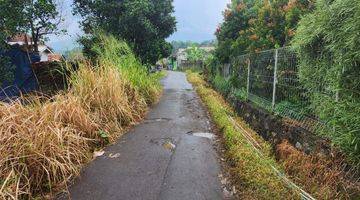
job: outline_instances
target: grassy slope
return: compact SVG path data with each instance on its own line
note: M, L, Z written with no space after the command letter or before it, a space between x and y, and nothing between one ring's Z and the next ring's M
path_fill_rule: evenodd
M188 72L188 80L193 84L204 103L207 107L214 121L223 134L228 155L232 160L234 166L232 170L235 179L241 191L241 196L245 199L300 199L291 189L287 188L270 167L270 165L277 166L274 159L271 156L271 150L269 145L264 141L254 132L250 130L240 118L239 119L233 110L225 101L220 94L216 92L201 78L199 74ZM252 138L254 138L259 145L262 153L265 157L259 157L252 147L247 141L235 124L234 121L244 127L245 127L246 132L250 133Z

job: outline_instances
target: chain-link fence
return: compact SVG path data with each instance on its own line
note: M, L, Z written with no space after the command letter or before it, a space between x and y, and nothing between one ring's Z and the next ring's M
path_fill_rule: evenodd
M232 59L230 65L225 65L221 67L221 73L224 78L235 77L236 81L233 89L245 92L248 100L260 107L266 109L286 118L287 122L295 125L312 132L326 128L325 124L316 118L311 107L306 91L299 82L298 66L296 54L291 48L282 48L264 51L258 53L242 55Z

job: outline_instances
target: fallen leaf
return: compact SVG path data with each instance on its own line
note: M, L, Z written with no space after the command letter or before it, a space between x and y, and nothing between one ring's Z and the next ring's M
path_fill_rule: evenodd
M225 188L223 189L223 193L225 197L225 198L229 198L233 196L233 195L230 191L229 192L227 188Z
M237 193L236 187L234 185L232 189L234 195L235 194Z
M109 156L109 158L114 158L112 159L120 157L120 153L112 154L112 152Z
M221 184L223 185L227 184L227 178L225 178L221 180Z
M104 155L105 151L94 151L93 159L94 158L96 158Z

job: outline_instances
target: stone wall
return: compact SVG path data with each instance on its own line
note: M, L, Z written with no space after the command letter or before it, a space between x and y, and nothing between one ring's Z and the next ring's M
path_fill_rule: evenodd
M330 142L324 139L319 137L312 133L304 129L299 126L294 125L294 123L288 123L288 119L283 118L267 111L252 104L235 99L229 99L230 102L232 102L233 106L239 115L259 134L267 141L273 144L274 148L284 140L288 140L293 146L307 154L312 154L321 153L327 155L331 153L331 149Z

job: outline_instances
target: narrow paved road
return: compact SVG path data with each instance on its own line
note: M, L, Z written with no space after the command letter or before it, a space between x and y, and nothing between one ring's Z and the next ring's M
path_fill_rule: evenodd
M145 121L120 139L116 144L107 148L104 155L99 157L84 170L81 176L70 189L71 199L76 200L153 200L157 199L172 200L198 200L223 199L222 189L218 176L220 172L220 166L217 159L216 151L213 146L214 142L203 134L210 131L210 125L204 109L200 103L200 100L187 81L184 73L176 72L169 72L167 77L163 80L164 92L162 99L149 113ZM110 158L110 154L118 156Z

